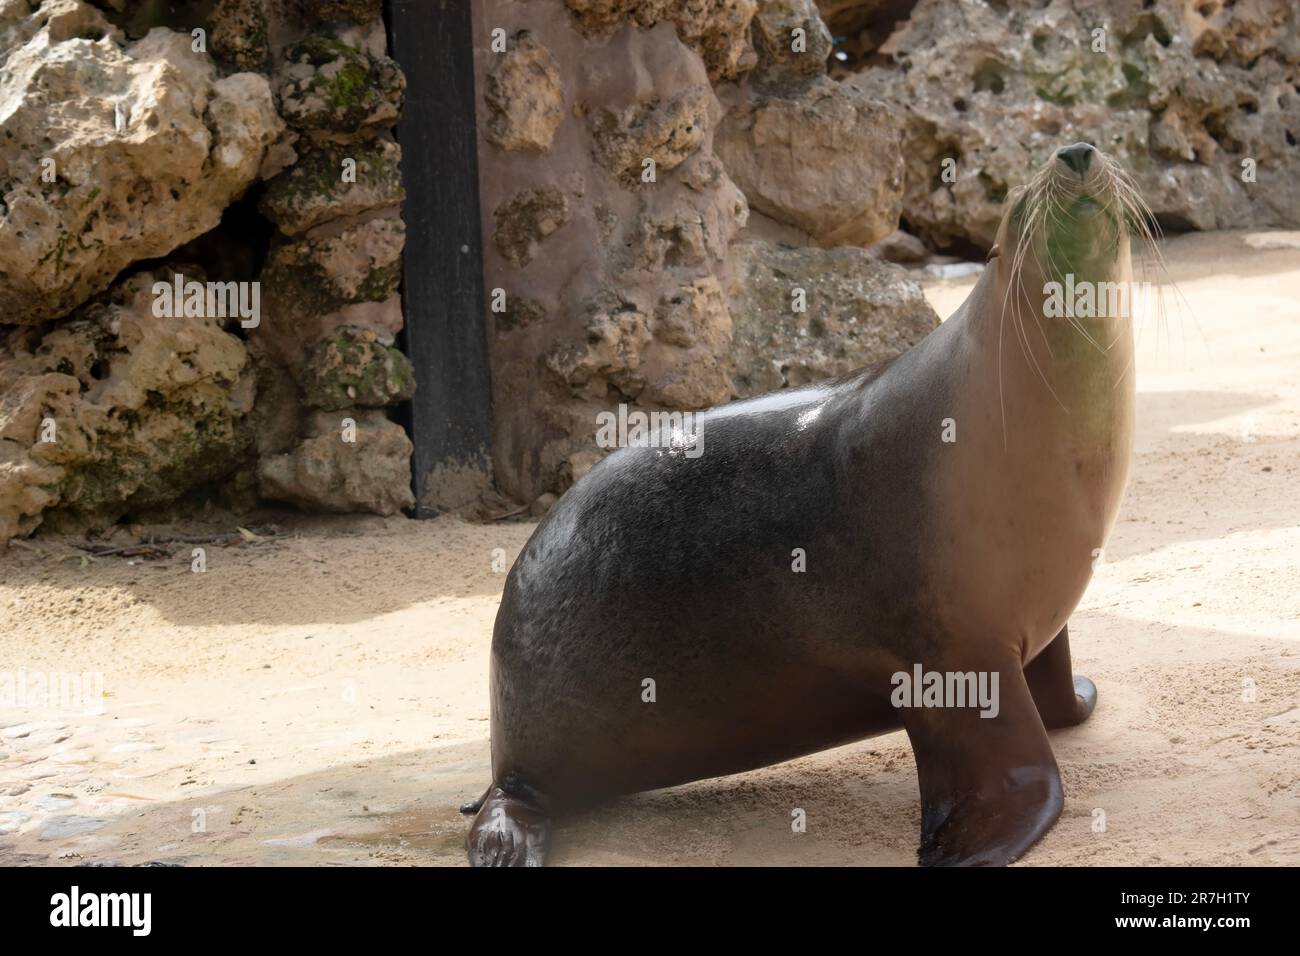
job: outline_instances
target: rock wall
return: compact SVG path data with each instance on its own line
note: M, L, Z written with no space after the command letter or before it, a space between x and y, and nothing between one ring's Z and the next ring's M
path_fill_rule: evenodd
M906 166L902 217L906 226L934 248L988 247L993 241L1002 197L1062 143L1086 139L1120 159L1135 177L1163 228L1176 230L1300 225L1300 9L1293 0L1253 0L1236 4L1217 0L1014 0L954 3L940 0L818 0L839 41L834 73L884 101L902 119ZM944 159L956 160L954 183L941 176Z
M491 331L496 479L505 494L543 507L605 453L595 445L598 415L623 403L653 410L691 410L832 374L894 354L931 330L937 319L902 272L854 247L823 254L821 246L874 243L897 228L902 180L901 133L879 101L825 76L831 39L811 0L482 0L475 17L481 196ZM857 292L832 302L833 272Z
M646 410L691 410L832 375L901 352L937 322L907 271L882 260L917 261L933 250L975 255L991 243L1003 195L1064 141L1089 139L1127 164L1166 229L1300 224L1300 18L1293 0L975 0L474 0L480 173L493 399L494 468L499 491L540 511L606 452L595 445L599 414L625 403ZM401 152L392 132L406 94L403 75L386 50L380 0L0 0L0 539L47 527L85 528L217 502L240 508L269 499L316 510L391 513L410 505L410 442L388 415L420 382L400 350ZM259 319L197 305L160 318L158 285L179 274L210 289L257 287Z
M405 94L401 70L386 54L380 1L232 0L160 3L3 0L0 4L0 413L0 541L42 526L68 530L103 527L125 517L176 514L216 502L238 508L273 499L317 510L394 512L410 504L410 443L384 410L409 398L415 383L408 361L392 344L403 320L397 290L402 244L400 151L391 134ZM201 289L159 312L160 295L178 276ZM214 285L250 308L235 315Z

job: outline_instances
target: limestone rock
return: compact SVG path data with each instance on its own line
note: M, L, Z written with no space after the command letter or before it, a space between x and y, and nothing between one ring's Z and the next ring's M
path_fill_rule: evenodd
M304 16L311 18L318 23L343 22L357 24L366 24L379 19L382 14L382 0L293 0Z
M580 479L605 457L606 453L602 449L594 448L586 448L569 455L567 462L567 480L569 484L575 483Z
M679 196L675 201L665 202L656 197L657 201L643 204L632 222L621 248L615 245L611 259L629 271L664 274L663 280L672 281L671 270L682 268L692 270L711 266L725 260L731 239L748 219L748 207L743 196L730 180L725 178L709 191L711 202L702 202L692 197Z
M1293 145L1300 132L1300 98L1293 89L1300 66L1300 16L1291 0L1262 0L1247 5L1166 0L1116 5L1100 22L1096 5L1086 0L953 5L942 0L921 0L888 40L874 50L851 81L890 104L903 120L906 167L904 219L932 249L965 243L987 248L993 242L1006 191L1025 180L1060 146L1084 139L1117 158L1133 176L1160 223L1168 229L1216 229L1300 224L1300 154ZM944 159L955 160L956 182L944 182L940 176ZM1256 182L1243 181L1243 161L1254 162Z
M347 409L333 412L317 411L308 418L307 437L290 453L265 457L258 464L259 489L264 498L288 502L308 509L339 513L368 512L389 516L415 504L411 489L411 443L400 426L386 419L380 409Z
M567 194L553 187L522 190L496 209L494 216L495 224L493 239L502 256L517 267L529 264L535 254L537 245L569 221L571 213Z
M220 78L210 58L191 51L189 36L160 29L127 46L97 10L75 0L45 0L39 15L19 20L27 5L11 3L0 9L0 108L5 134L0 144L0 168L5 171L0 209L0 313L8 323L33 324L60 317L106 287L133 261L161 256L218 224L223 209L255 180L264 151L282 129L266 79L247 72Z
M392 345L403 324L401 296L394 294L380 302L359 302L344 304L329 312L299 313L290 323L269 317L250 336L250 342L256 345L275 361L284 365L295 366L309 349L330 337L340 328L348 326L373 332L377 341L385 345Z
M550 511L558 499L556 495L552 493L544 493L536 498L532 503L529 510L531 516L540 518Z
M938 325L938 318L924 297L920 286L898 266L873 260L865 249L847 246L832 249L796 248L758 241L736 243L736 280L732 291L734 390L738 396L749 396L835 376L898 355L916 344ZM806 296L806 311L795 311L795 292L801 288Z
M291 348L298 330L308 326L323 328L331 324L322 320L352 304L385 302L396 293L400 279L401 253L404 241L404 226L400 219L387 215L356 222L328 223L293 241L280 242L272 247L261 275L264 320L250 336L264 342L286 361L290 358L279 351L279 344Z
M832 35L822 21L815 0L761 0L753 24L753 33L760 64L765 73L798 76L818 76L826 73L826 62L832 51Z
M895 230L894 232L867 248L872 257L885 261L901 264L919 264L925 262L930 255L929 251L918 238L903 230Z
M508 51L488 74L485 97L489 118L484 134L486 139L506 151L527 151L543 153L549 149L556 130L564 117L564 93L559 67L551 53L527 31L521 31L513 39Z
M240 70L262 71L270 57L269 22L266 3L262 0L219 0L211 13L210 40L213 54L235 65Z
M332 34L318 32L285 50L286 61L278 77L278 92L281 114L291 126L328 138L345 139L371 135L379 129L393 125L400 113L405 89L405 78L396 62L350 46Z
M714 276L705 276L663 296L653 315L645 315L633 304L608 293L598 294L588 305L588 319L582 341L556 344L543 359L547 367L578 397L601 399L634 399L642 404L678 409L699 409L726 401L731 392L729 350L731 343L731 319L721 287Z
M603 398L612 387L624 395L634 397L644 388L644 381L636 374L641 362L641 350L652 340L648 319L635 305L609 293L602 293L589 304L584 338L581 342L559 343L544 359L545 365L576 392Z
M410 399L414 395L416 385L413 367L405 355L396 349L379 343L373 331L343 326L328 339L317 344L308 351L299 375L307 405L321 410L338 410L350 407L381 407Z
M369 143L323 144L304 153L293 166L270 181L258 208L287 235L298 235L324 222L400 204L405 196L400 173L401 148L391 140L377 139Z
M490 42L489 24L505 23L516 37L523 30L561 65L565 113L545 152L500 149L487 138L492 115L485 100L479 103L482 226L486 288L502 290L504 311L492 313L493 462L497 488L522 502L563 490L572 478L572 457L594 443L594 415L625 402L652 408L694 408L726 400L730 393L730 317L720 290L727 287L730 245L750 214L744 197L714 151L721 110L709 76L721 62L696 41L719 26L728 10L742 14L738 31L713 34L744 52L755 4L718 4L710 0L649 4L487 1L474 38L481 47ZM475 80L484 91L501 55L478 58ZM642 181L643 160L655 159L655 181Z
M628 184L641 183L645 160L654 160L656 180L659 174L676 168L700 148L718 110L717 103L709 86L702 84L687 89L666 100L651 100L620 109L605 107L593 112L590 122L596 159L606 170Z
M302 429L306 412L301 400L300 389L289 369L268 356L254 345L250 350L257 388L257 399L249 418L258 457L287 453L295 446Z
M855 35L868 30L878 46L888 37L897 21L905 18L913 4L896 0L816 0L820 15L832 34L836 36Z
M851 87L823 78L793 96L758 96L753 92L734 106L721 124L715 150L751 206L776 221L796 227L822 245L853 244L865 245L884 237L898 226L904 169L898 129L888 107Z
M625 22L645 29L661 22L672 23L682 41L699 53L708 67L710 78L715 81L735 78L754 66L755 54L749 42L749 27L757 8L754 0L620 0L565 0L580 30L597 37L607 37Z
M697 410L722 403L729 398L732 390L731 376L732 320L721 286L715 277L707 275L664 296L655 312L652 333L662 346L646 357L641 370L646 386L639 396L640 401L675 409Z
M164 273L135 275L77 312L72 319L45 333L19 327L0 351L0 540L29 533L41 522L63 529L107 526L127 515L174 501L185 493L223 479L244 460L253 440L248 422L256 389L243 342L223 329L219 320L197 317L158 318L153 315L152 282Z

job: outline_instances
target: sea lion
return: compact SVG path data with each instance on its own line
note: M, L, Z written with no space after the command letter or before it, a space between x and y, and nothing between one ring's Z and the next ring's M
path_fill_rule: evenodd
M662 434L608 456L564 495L537 528L508 575L493 635L490 682L493 784L464 811L477 813L466 843L473 865L540 865L546 856L554 814L604 798L745 771L903 727L915 752L922 805L920 864L1004 864L1015 860L1054 824L1064 804L1060 778L1046 730L1081 723L1098 699L1092 681L1072 675L1066 625L1116 517L1126 481L1134 426L1133 336L1129 315L1052 317L1062 303L1049 284L1131 283L1130 232L1149 239L1145 207L1116 163L1085 143L1058 149L1031 182L1009 194L990 264L958 312L903 356L840 378L722 406L701 414L692 433ZM976 708L957 698L977 687L997 689L995 706ZM920 671L927 689L903 691L900 681Z

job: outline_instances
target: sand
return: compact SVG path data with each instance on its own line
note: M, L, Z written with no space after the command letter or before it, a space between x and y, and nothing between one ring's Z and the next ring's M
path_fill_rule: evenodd
M193 573L189 544L156 562L107 556L84 562L69 539L37 537L0 553L0 863L462 864L466 822L454 809L488 783L487 651L504 573L533 528L527 521L472 526L453 519L285 518L274 538L207 548L207 571ZM1101 704L1088 724L1052 735L1067 794L1065 813L1023 864L1300 864L1300 255L1299 233L1221 233L1178 238L1164 244L1172 282L1166 325L1141 327L1137 448L1128 495L1094 582L1070 622L1076 669L1097 680ZM899 732L762 770L626 799L562 825L555 838L555 864L912 864L919 823L915 769L906 738ZM13 706L14 680L88 673L82 697ZM926 291L943 315L971 288L966 281L932 282ZM806 811L807 832L790 830L795 808Z

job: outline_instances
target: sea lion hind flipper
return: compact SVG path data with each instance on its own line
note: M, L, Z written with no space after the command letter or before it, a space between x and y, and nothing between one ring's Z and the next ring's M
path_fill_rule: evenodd
M458 812L465 815L472 815L477 814L492 792L494 785L490 784L480 797L472 801L462 804L458 808Z
M1052 730L1075 726L1087 720L1095 708L1097 701L1097 687L1087 676L1073 675L1067 625L1025 668L1025 677L1045 727Z
M997 715L983 718L979 709L964 707L930 707L904 710L903 720L915 753L922 803L921 842L917 853L919 865L995 866L1009 864L1025 853L1057 820L1064 804L1059 772L1045 730L1020 668L1014 665L1000 672Z
M471 826L466 842L469 863L476 867L542 866L549 848L552 825L549 816L537 803L494 786L486 796Z

